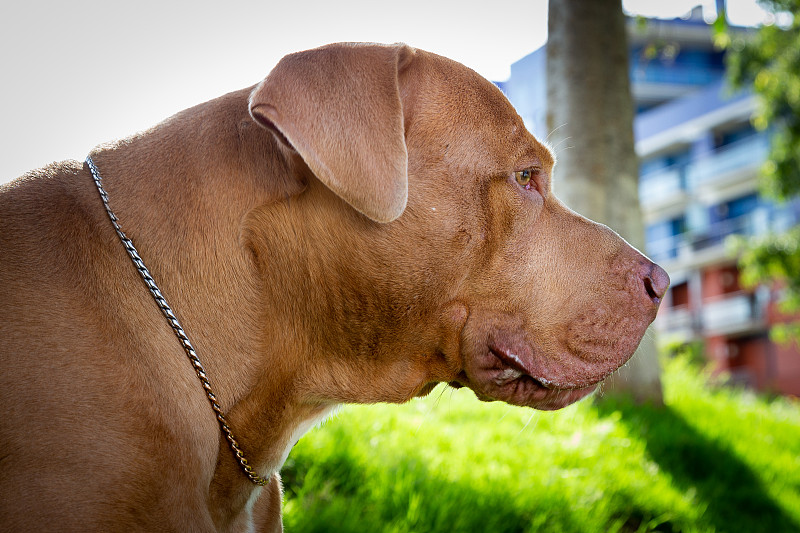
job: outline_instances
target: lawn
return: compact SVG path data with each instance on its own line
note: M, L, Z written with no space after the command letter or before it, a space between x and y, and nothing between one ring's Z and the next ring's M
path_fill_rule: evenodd
M800 532L800 402L759 396L750 392L711 385L705 374L682 357L664 361L665 408L637 407L622 399L594 398L557 412L542 412L477 401L470 391L438 387L429 397L401 405L347 406L334 418L307 434L293 450L283 471L285 489L284 520L287 533L314 532L614 532L619 531Z

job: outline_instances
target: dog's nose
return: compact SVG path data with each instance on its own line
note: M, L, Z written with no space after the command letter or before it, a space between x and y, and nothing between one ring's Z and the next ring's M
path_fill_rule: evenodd
M650 267L643 277L643 283L645 291L652 302L658 305L664 296L670 284L670 279L665 270L656 264L651 263Z

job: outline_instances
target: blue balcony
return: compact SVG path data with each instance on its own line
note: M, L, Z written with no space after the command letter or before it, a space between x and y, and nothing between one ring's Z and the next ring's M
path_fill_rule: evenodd
M691 190L703 187L713 187L722 182L727 182L736 176L753 176L766 159L769 151L769 138L767 134L756 134L719 148L707 155L696 159L689 164L686 171L686 187Z
M680 250L685 240L685 217L680 217L675 219L663 221L649 225L646 229L646 246L648 255L656 262L662 262L675 259L679 256Z
M653 147L648 144L661 137L670 137L670 132L678 132L686 125L723 110L738 116L752 112L755 107L755 99L749 91L732 92L723 79L721 79L706 86L695 90L689 94L640 113L634 119L634 129L638 152L647 154ZM663 147L661 143L673 141L659 141L659 147ZM675 133L681 140L685 141L684 137Z
M639 194L640 202L645 210L653 211L676 202L686 202L691 194L701 189L712 189L724 184L728 185L739 183L740 179L754 179L760 167L767 158L769 150L769 136L765 133L751 135L686 161L644 172L640 177Z
M685 174L686 168L686 164L677 164L669 167L653 171L641 176L639 188L639 199L641 204L646 207L653 209L672 202L685 198L686 184Z
M746 205L745 198L724 204L726 209L731 211L734 217L712 220L710 214L721 206L706 207L696 206L702 217L693 216L658 223L647 227L647 254L656 262L690 261L699 254L713 253L718 255L725 253L724 242L731 235L754 236L764 235L769 232L781 232L800 223L800 197L780 206L759 200L742 214L738 214L737 204Z
M633 84L651 83L656 84L666 84L696 86L703 86L720 80L726 75L723 67L709 67L694 65L664 65L656 63L633 65L630 71L630 79Z
M763 204L748 213L732 218L717 221L700 228L695 228L687 232L686 236L694 251L698 251L712 247L723 245L726 238L733 235L752 236L763 235L772 229L770 209Z
M646 248L647 254L652 261L659 263L664 263L678 258L681 254L681 249L686 241L682 235L676 235L646 242Z

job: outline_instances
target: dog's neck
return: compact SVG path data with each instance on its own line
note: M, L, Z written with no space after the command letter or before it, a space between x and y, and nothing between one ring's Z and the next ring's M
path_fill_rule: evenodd
M233 431L249 462L262 477L278 470L301 432L325 415L338 403L402 402L429 390L432 383L452 380L457 363L443 360L442 343L456 343L466 314L457 303L450 310L426 303L435 292L419 280L399 280L354 233L363 233L382 242L381 246L414 247L414 239L394 239L350 208L313 178L298 155L249 118L246 89L180 114L145 133L93 153L112 206L186 330L208 372ZM209 486L209 505L218 524L227 523L246 510L258 490L244 475L220 434L216 470ZM411 309L399 308L392 303L411 299L418 303ZM417 295L387 293L412 288ZM385 335L385 323L401 334ZM342 247L356 255L342 254ZM167 152L165 146L181 148ZM323 237L333 231L336 238Z
M308 342L283 337L285 331L278 326L266 331L264 292L260 274L241 232L245 216L256 207L296 194L302 187L291 167L294 156L247 116L247 89L186 111L137 136L97 150L91 155L100 172L112 207L181 322L205 366L223 410L230 411L229 422L249 461L264 475L278 470L301 429L331 407L305 401L294 394L296 352ZM243 474L224 440L220 435L219 455L210 493L211 507L234 509L243 506L256 488ZM166 151L165 146L181 148Z
M232 368L254 372L248 355L256 346L258 286L252 262L237 241L239 221L251 207L246 201L259 202L259 192L255 185L244 180L229 182L230 171L225 169L236 158L236 123L232 125L233 131L205 131L204 124L227 124L221 120L211 121L208 115L222 112L214 108L226 105L224 97L214 106L201 106L193 113L182 113L139 135L112 145L100 147L92 156L101 173L111 206L128 236L132 239L157 282L190 336L220 393L243 394L242 375L227 375ZM213 153L226 155L228 159L209 157L213 143L218 146Z

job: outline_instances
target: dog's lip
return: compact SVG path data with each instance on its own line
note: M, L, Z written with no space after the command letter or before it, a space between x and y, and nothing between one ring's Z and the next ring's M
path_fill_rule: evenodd
M464 366L451 384L456 387L466 386L473 390L478 398L485 401L502 401L514 405L531 407L542 410L560 409L585 397L597 388L596 374L579 364L574 366L573 354L551 353L532 341L528 333L519 327L513 328L496 327L488 329L478 328L479 335L473 336L462 346L465 351L463 355Z
M503 381L511 381L509 370L519 374L517 378L525 377L541 388L554 391L559 390L563 391L570 390L580 390L594 387L597 382L593 383L563 383L557 379L552 379L546 375L544 369L539 369L536 364L534 358L530 355L526 355L528 350L513 350L499 343L490 342L487 347L489 352L507 369L504 369L506 379Z
M531 365L523 363L523 357L504 347L492 343L488 345L489 352L493 355L507 368L502 371L502 377L508 381L521 378L523 376L530 378L535 384L545 389L551 389L555 388L552 382L545 378L535 375Z

